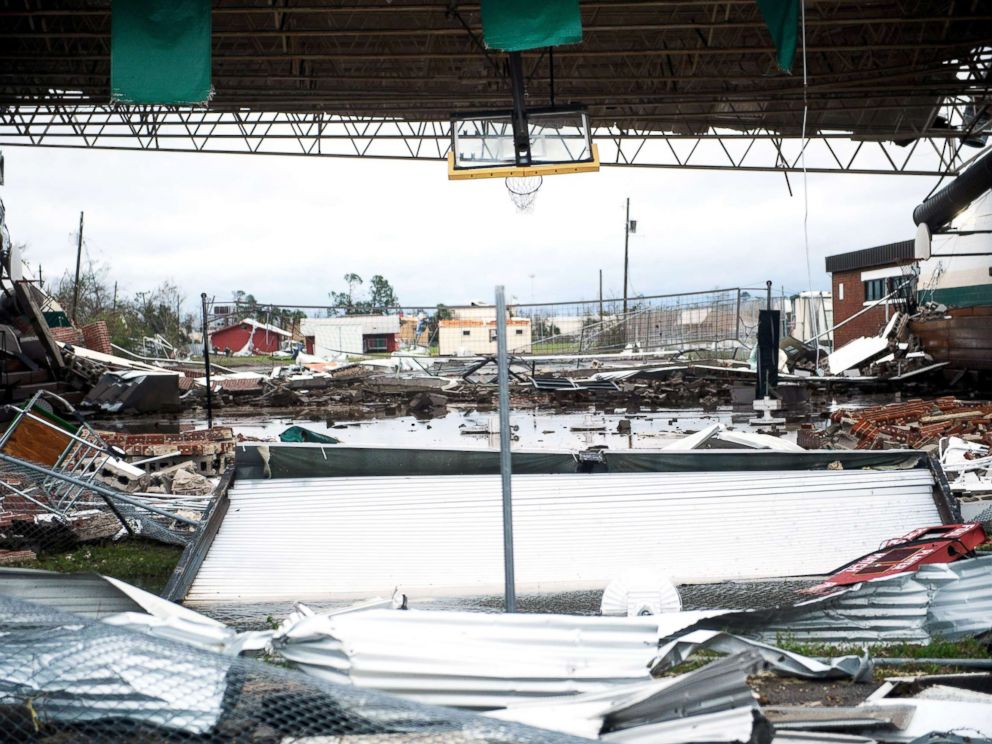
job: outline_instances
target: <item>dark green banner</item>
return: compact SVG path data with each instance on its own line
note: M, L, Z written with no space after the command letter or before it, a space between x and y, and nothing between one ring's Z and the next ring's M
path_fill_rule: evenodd
M139 104L204 104L211 96L211 0L112 0L111 76L111 97L114 101Z
M797 46L800 3L803 0L757 0L758 7L771 35L776 51L777 63L782 70L791 71Z
M490 48L506 51L518 51L551 46L580 43L582 39L582 27L578 0L482 0L481 13L485 44Z

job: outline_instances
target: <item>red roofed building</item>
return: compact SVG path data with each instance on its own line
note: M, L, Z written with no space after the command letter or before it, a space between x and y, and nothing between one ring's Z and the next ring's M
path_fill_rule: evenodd
M291 333L272 325L261 323L253 319L246 319L238 323L215 331L210 334L211 349L222 352L229 348L233 355L244 356L255 354L270 354L279 350L283 342L291 337Z

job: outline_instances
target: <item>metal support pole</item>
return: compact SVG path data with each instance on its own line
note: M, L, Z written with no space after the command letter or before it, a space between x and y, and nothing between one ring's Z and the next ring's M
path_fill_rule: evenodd
M81 264L81 254L83 235L83 230L84 214L81 210L80 217L79 229L77 237L77 252L75 274L75 278L73 290L72 324L76 325L77 321L79 288Z
M500 463L502 490L504 553L505 599L505 612L516 612L514 566L511 482L510 423L509 408L508 356L506 334L506 307L504 286L500 285L495 288L497 337L497 367L498 371Z
M602 268L599 271L599 313L601 320L604 316L603 299L603 287Z
M518 166L531 166L531 157L530 136L525 103L525 78L521 52L510 52L508 61L511 83L511 91L513 104L512 125L515 150L515 161Z
M210 354L209 333L208 312L207 295L204 291L201 295L202 328L206 385L207 418L208 428L212 428L212 392L210 376Z
M626 316L628 309L628 281L629 259L628 246L629 248L629 233L630 223L629 214L630 200L628 196L626 203L625 236L624 261L623 299L623 311L626 325Z

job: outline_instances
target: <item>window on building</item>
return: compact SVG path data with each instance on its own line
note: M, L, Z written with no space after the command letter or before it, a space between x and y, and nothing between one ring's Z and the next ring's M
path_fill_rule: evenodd
M842 282L838 284L838 299L842 301L844 300L844 283Z
M463 330L462 332L462 336L465 337L467 337L471 335L471 331L469 330Z
M489 330L489 340L492 344L493 343L497 341L497 330L494 328Z
M516 328L515 333L517 336L522 336L525 334L524 333L523 329L517 329Z
M891 294L890 300L894 302L907 301L912 298L915 290L913 281L908 281L911 277L901 275L864 281L865 301L870 302L877 301Z
M365 347L365 352L384 352L388 351L388 337L384 335L369 335L364 337Z
M887 294L886 285L886 280L882 278L870 280L864 282L864 291L865 301L870 302L880 300Z

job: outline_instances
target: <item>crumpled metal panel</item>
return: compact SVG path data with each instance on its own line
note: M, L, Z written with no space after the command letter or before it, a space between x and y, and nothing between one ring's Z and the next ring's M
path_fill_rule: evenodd
M748 742L766 744L771 740L771 729L760 713L753 693L747 684L747 677L760 669L762 662L758 656L745 652L720 659L687 674L616 687L600 692L512 705L508 708L488 713L489 717L520 722L556 731L614 742L654 744L687 744L693 742Z
M110 634L100 624L72 623L71 616L59 627L36 623L22 611L27 605L0 597L0 681L0 704L14 703L27 697L31 698L37 714L43 718L76 723L114 718L149 724L194 734L202 734L213 728L220 715L229 663L219 657L212 663L163 656L156 640L136 634ZM175 684L180 677L183 685Z
M654 571L679 583L819 574L873 550L885 539L941 521L933 496L933 476L926 468L884 472L853 470L516 475L513 482L514 547L518 592L600 589L632 568ZM229 492L230 506L185 599L192 602L245 602L389 596L396 587L413 598L503 592L501 485L498 475L450 476L236 480ZM721 533L721 550L698 549L705 525L733 525Z
M824 662L779 648L729 634L715 631L696 630L671 641L660 647L654 670L659 671L682 663L698 650L703 649L726 653L750 652L780 674L812 679L827 679L846 678L857 682L870 681L873 667L867 652L862 656L844 656Z
M660 623L653 617L618 618L435 611L374 610L330 615L297 615L287 620L275 634L271 645L278 655L309 675L335 682L347 682L434 704L475 709L501 708L514 701L598 691L619 684L650 680L649 665L657 650ZM696 613L686 613L685 625L699 619Z
M983 556L947 564L923 565L917 572L864 582L844 591L788 608L726 615L720 620L736 632L757 636L770 643L781 637L803 642L843 645L866 643L906 642L924 644L936 638L951 640L973 637L992 629L992 556Z

